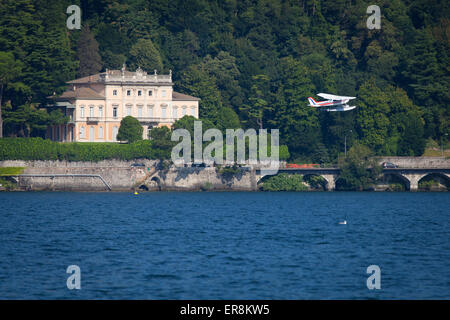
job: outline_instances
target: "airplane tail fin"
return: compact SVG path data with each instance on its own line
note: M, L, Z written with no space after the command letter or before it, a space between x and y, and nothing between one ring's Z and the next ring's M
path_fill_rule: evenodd
M308 98L308 99L310 106L314 107L318 105L317 104L315 100L311 97Z

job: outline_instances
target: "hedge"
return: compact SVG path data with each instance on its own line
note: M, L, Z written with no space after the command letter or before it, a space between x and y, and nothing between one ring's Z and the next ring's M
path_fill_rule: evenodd
M130 160L139 158L156 159L165 153L160 150L152 147L152 141L146 140L139 141L131 144L105 143L98 142L96 143L89 143L71 142L65 143L55 142L38 138L0 138L0 160L57 160L80 161L99 161L107 159Z

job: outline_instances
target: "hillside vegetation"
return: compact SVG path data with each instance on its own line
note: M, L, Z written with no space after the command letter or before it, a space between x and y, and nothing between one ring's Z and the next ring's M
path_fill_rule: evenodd
M349 147L356 141L370 148L375 155L423 155L427 139L445 143L449 136L449 40L450 30L448 1L426 0L388 0L376 1L381 9L381 30L369 30L366 25L368 7L374 1L346 0L321 1L313 0L128 0L47 1L43 0L3 0L0 4L0 77L3 90L2 104L5 136L44 136L46 124L67 122L62 115L39 110L39 105L46 102L45 97L64 90L66 80L111 69L120 69L124 62L131 71L139 66L150 72L168 73L171 68L177 91L200 97L200 116L220 128L280 128L281 143L288 146L291 160L332 163L344 149L344 139ZM320 112L309 107L306 98L319 92L326 92L357 97L355 111L336 113ZM66 7L77 3L82 9L82 30L68 30L66 26Z

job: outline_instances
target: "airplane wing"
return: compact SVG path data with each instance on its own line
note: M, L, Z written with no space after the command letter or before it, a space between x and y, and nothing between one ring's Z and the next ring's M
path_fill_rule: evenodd
M334 100L332 101L341 100L349 100L354 99L357 97L340 96L330 94L322 93L318 93L317 96L319 96L325 99Z

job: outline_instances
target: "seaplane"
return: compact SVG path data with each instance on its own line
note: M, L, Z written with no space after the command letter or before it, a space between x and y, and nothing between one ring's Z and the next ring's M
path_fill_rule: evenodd
M353 99L356 99L356 97L340 96L329 94L323 93L319 93L316 95L322 98L327 99L326 101L316 101L311 97L308 98L309 104L311 107L318 108L324 108L320 110L329 112L338 111L347 111L352 110L356 108L356 106L348 106L348 102Z

